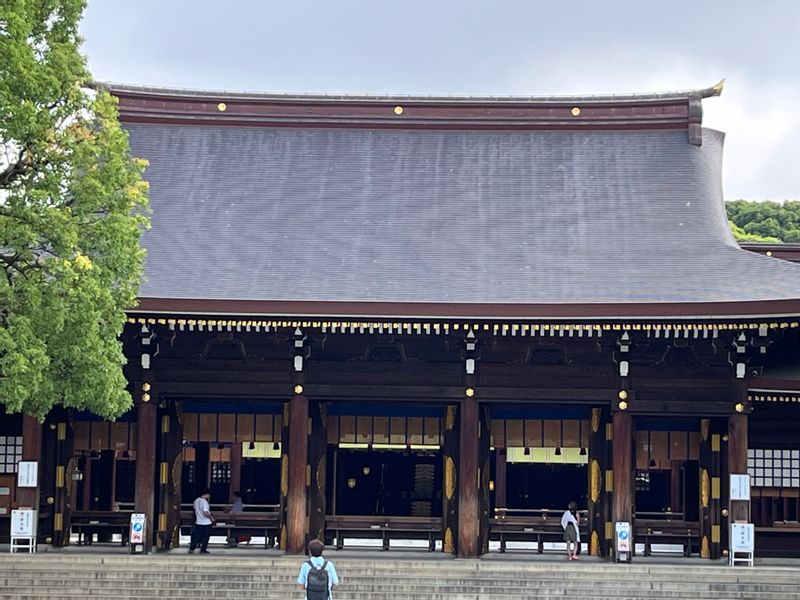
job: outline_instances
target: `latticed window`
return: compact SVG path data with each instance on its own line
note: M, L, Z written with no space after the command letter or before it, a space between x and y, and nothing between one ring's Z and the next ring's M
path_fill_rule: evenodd
M0 436L0 474L11 474L17 472L17 464L22 458L22 436Z
M767 487L796 488L800 487L800 450L772 449L748 449L748 470L754 487Z

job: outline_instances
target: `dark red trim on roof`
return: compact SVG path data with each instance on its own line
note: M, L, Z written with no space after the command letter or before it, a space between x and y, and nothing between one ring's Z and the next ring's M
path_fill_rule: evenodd
M749 387L749 391L755 394L775 392L775 393L786 392L800 392L800 380L764 378L758 378L751 381Z
M775 244L753 243L742 243L740 245L743 249L764 255L766 255L792 262L800 262L800 244Z
M502 129L688 129L690 125L699 123L700 115L692 107L703 97L714 94L706 90L674 94L657 94L648 96L519 98L464 98L287 96L165 90L98 84L119 98L120 118L126 122L237 125L328 127Z
M537 319L544 318L572 319L577 318L608 319L669 319L750 318L793 317L800 316L800 299L742 302L723 302L624 304L481 304L366 302L282 301L192 299L140 298L138 306L130 313L149 312L183 314L214 314L280 316L300 317L431 318Z

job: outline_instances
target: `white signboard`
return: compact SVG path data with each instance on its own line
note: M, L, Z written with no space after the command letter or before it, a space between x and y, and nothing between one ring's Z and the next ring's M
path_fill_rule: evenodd
M36 536L36 526L37 520L36 515L36 511L31 509L14 509L11 513L10 537L27 537L32 538Z
M750 501L750 474L730 474L730 501Z
M731 526L731 539L730 537L731 552L741 552L754 553L754 525L745 523L733 523Z
M631 552L631 528L629 522L616 522L616 549L618 554Z
M20 461L18 464L18 478L17 487L38 487L38 463L35 461Z
M134 513L131 515L130 530L130 544L143 544L144 540L146 521L146 515L143 513Z

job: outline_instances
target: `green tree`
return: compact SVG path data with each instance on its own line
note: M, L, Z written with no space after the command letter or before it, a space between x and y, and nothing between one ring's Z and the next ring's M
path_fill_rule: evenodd
M108 418L116 417L132 405L122 370L125 360L119 339L125 320L125 310L135 305L144 256L140 243L141 232L148 226L147 184L140 178L145 164L131 157L126 132L119 126L114 98L88 89L90 77L79 49L78 23L85 7L85 0L0 0L0 231L0 264L6 277L0 277L0 400L9 412L24 412L42 418L56 405L88 410Z
M741 200L735 200L725 204L734 235L738 241L773 242L800 242L800 201L787 201L783 202L767 201L760 202Z

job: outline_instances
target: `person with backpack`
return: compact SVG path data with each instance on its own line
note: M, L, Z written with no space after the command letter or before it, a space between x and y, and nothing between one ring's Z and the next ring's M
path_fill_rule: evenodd
M332 600L332 591L340 582L334 564L323 557L324 543L317 538L309 542L309 550L310 558L301 565L297 581L300 589L304 590L306 600Z

